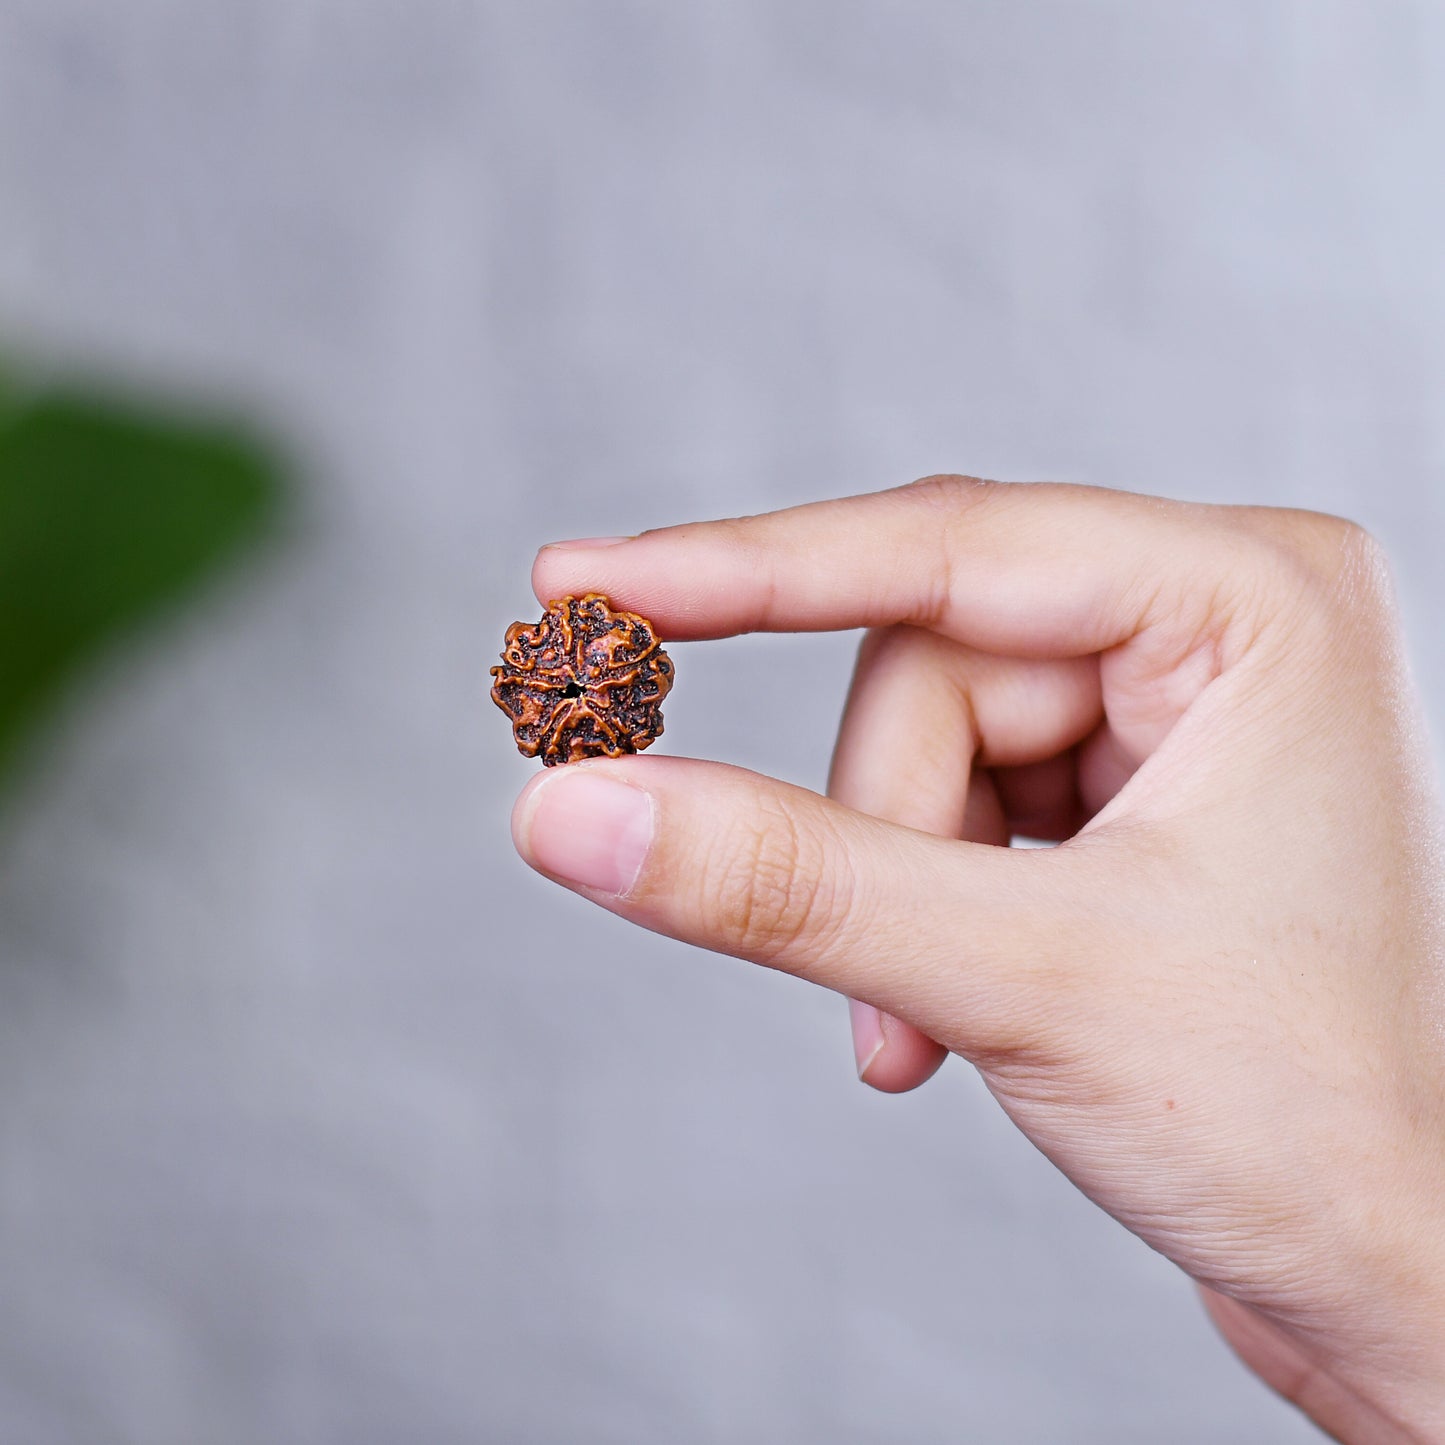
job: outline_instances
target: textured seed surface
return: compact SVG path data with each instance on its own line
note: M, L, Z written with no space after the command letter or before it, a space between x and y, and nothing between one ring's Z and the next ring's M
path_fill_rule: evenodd
M651 623L634 613L614 611L605 596L596 593L553 601L538 623L514 622L507 630L501 665L492 667L492 698L510 718L519 751L549 767L594 756L615 757L644 750L664 731L660 705L672 686L674 669Z

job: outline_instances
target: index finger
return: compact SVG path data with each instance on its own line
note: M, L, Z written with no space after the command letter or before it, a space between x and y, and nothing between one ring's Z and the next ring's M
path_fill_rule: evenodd
M718 638L754 631L819 631L912 623L984 650L1025 657L1080 657L1116 645L1137 633L1154 602L1194 576L1217 594L1221 565L1239 542L1238 529L1219 525L1224 508L1172 502L1094 487L1054 484L1006 484L965 477L931 477L907 486L753 516L666 527L606 546L555 544L542 548L533 569L533 587L541 602L592 590L650 618L664 638L680 641Z

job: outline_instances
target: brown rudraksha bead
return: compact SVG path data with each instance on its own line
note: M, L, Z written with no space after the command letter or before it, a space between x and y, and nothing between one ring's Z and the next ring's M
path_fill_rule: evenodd
M553 601L537 625L516 621L507 630L501 665L492 667L492 699L510 716L517 745L523 756L539 756L547 767L595 756L615 757L644 750L664 731L660 705L672 686L674 669L651 623L635 613L613 611L606 597L595 593Z

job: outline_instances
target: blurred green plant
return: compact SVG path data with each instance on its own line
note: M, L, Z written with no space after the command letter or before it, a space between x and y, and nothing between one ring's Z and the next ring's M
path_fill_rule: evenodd
M75 388L28 391L18 373L0 361L0 788L9 781L25 744L61 698L77 672L113 643L186 601L214 572L272 531L283 495L283 469L274 451L236 427L186 413Z

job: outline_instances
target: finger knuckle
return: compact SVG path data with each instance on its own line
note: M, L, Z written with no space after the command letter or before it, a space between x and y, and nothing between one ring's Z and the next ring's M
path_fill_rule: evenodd
M1272 556L1289 587L1315 604L1338 605L1352 610L1382 602L1391 593L1390 570L1385 548L1373 534L1357 522L1330 514L1300 510L1277 512L1267 534Z
M974 476L959 474L931 474L911 482L900 490L911 504L934 508L951 516L961 508L975 506L999 492L1006 484Z
M922 509L924 527L935 538L931 565L925 562L920 573L930 581L922 590L922 600L910 620L926 628L937 627L947 614L958 591L958 565L964 526L977 520L980 510L992 507L1009 489L1010 484L959 474L933 474L919 479L897 490L903 507Z
M1362 602L1387 605L1393 594L1391 567L1385 547L1369 530L1352 521L1334 519L1339 523L1326 579L1331 592L1347 605L1357 605Z
M821 842L785 807L773 805L759 810L736 842L720 856L706 885L704 907L711 913L710 932L726 939L735 952L766 965L820 948L835 929L837 891L828 881Z

